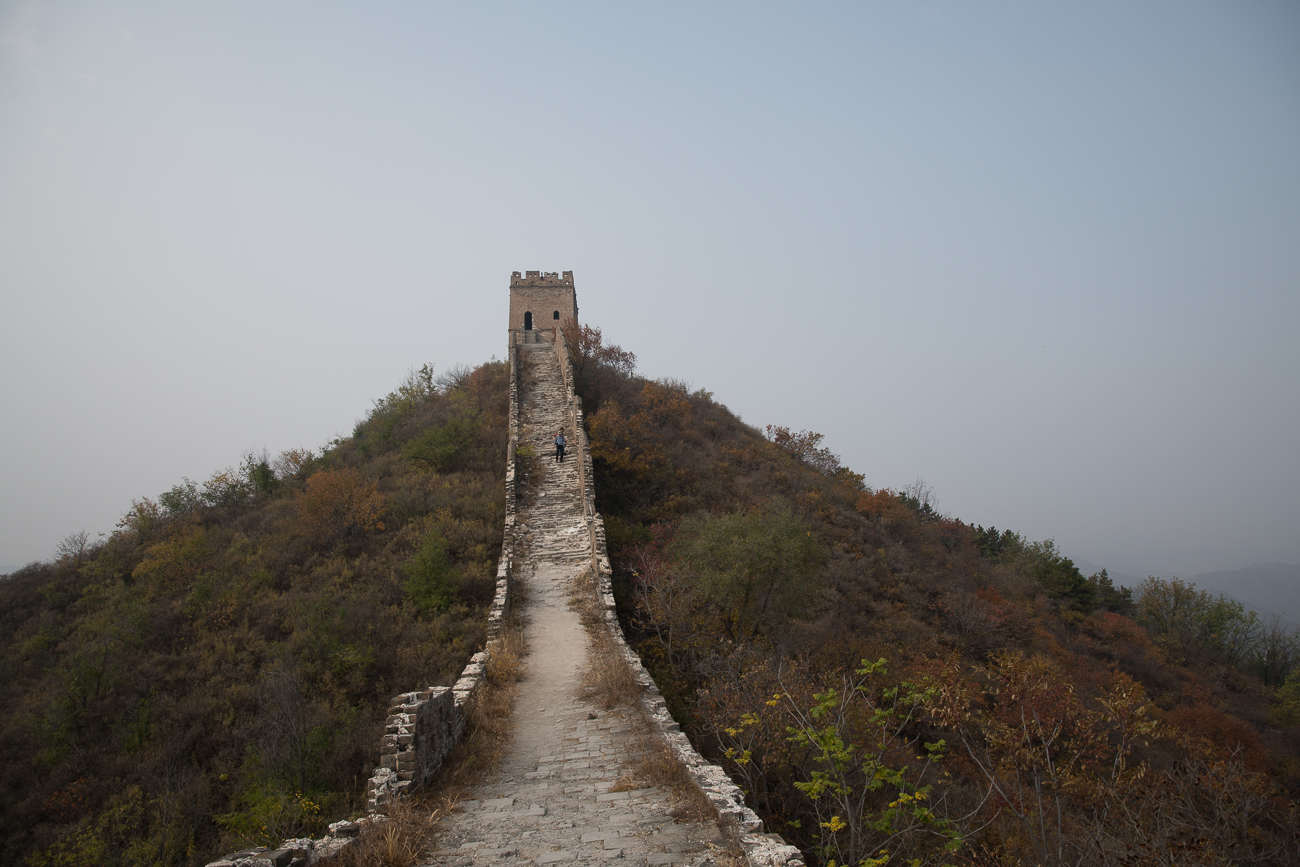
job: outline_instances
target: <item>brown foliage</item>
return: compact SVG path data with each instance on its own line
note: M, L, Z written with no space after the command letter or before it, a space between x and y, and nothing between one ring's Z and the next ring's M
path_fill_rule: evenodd
M35 564L0 582L0 810L11 826L0 842L0 863L128 863L130 847L154 853L159 867L206 862L260 829L306 832L360 807L391 694L417 685L450 684L484 640L486 608L501 543L508 373L496 363L459 378L444 391L413 392L317 457L303 450L276 462L277 481L245 499L239 509L161 509L150 499L137 500L110 541L68 552L58 563ZM452 608L422 620L403 590L402 569L432 527L446 534L449 556L466 589ZM477 419L463 462L453 474L423 472L400 455L403 442L456 415Z
M1209 757L1219 761L1225 761L1235 757L1239 758L1246 769L1258 773L1268 772L1270 762L1258 733L1244 721L1227 715L1204 701L1195 704L1179 706L1166 715L1166 721L1197 742L1196 749L1204 751Z
M353 546L369 532L383 530L384 501L376 482L363 480L355 471L346 468L337 470L326 469L318 471L308 478L296 501L298 520L303 533L316 545L325 547L338 543Z
M206 529L192 521L185 521L168 528L167 538L145 549L143 558L131 574L135 580L151 585L158 591L176 591L189 588L211 554L207 541Z
M968 858L995 863L1064 863L1091 863L1150 836L1175 802L1154 800L1150 782L1159 778L1205 802L1205 815L1215 814L1229 785L1209 782L1215 774L1248 788L1243 776L1257 768L1251 732L1273 758L1272 772L1297 765L1297 745L1260 727L1269 725L1268 691L1239 670L1203 665L1207 657L1171 661L1135 620L1102 606L1114 603L1100 583L1083 587L1055 547L940 516L922 485L902 491L855 487L815 464L830 457L815 434L769 427L770 440L702 393L691 394L681 383L606 376L588 421L596 473L598 505L608 527L620 616L670 706L698 742L744 780L753 802L773 828L811 845L817 829L795 784L813 770L804 757L794 753L777 719L747 728L753 759L744 764L727 759L725 733L747 714L764 721L776 676L797 702L852 671L864 658L948 660L942 679L949 713L941 701L924 737L961 743L936 791L948 792L952 816L976 815L965 828ZM827 554L824 563L799 573L800 602L759 633L725 636L673 541L699 514L725 515L778 499L791 505ZM1244 745L1231 759L1215 753L1196 760L1195 740L1154 737L1159 708L1172 709L1163 731L1191 730ZM1286 836L1286 813L1261 806L1257 821L1271 829L1255 852L1266 853ZM1182 697L1189 684L1207 683L1215 711ZM1163 813L1131 813L1139 803L1162 803ZM1250 784L1269 790L1287 779L1260 777ZM1188 769L1218 767L1202 785ZM898 677L927 677L925 665Z

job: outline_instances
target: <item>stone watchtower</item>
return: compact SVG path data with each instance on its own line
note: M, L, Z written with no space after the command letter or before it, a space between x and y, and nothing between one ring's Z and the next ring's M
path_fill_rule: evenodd
M578 311L572 271L556 272L527 271L522 275L516 271L511 275L510 296L509 328L513 330L544 330L549 332L553 327L562 327L571 322L576 324L578 320Z

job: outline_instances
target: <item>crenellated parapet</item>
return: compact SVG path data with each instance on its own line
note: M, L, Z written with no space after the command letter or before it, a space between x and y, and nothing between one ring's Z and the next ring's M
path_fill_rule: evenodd
M551 332L578 322L578 316L573 271L553 272L532 271L520 272L512 272L510 287L509 327L514 330Z
M522 287L572 287L574 284L573 271L558 272L524 271L521 277L521 272L516 271L511 274L511 288Z

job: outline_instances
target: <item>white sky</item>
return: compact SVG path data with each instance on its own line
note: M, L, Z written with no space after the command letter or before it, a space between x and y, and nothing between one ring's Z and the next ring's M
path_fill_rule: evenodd
M504 354L509 272L574 270L583 319L639 355L643 374L690 379L752 422L814 429L874 486L903 486L923 476L949 515L1057 541L1066 552L1129 574L1201 572L1300 557L1300 6L1292 2L667 4L0 2L0 568L45 558L70 531L109 532L132 500L234 464L248 448L318 447L351 426L414 365L476 363Z

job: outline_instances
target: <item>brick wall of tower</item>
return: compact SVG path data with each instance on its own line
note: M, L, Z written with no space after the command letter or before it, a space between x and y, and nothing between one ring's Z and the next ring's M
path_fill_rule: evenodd
M532 312L532 329L549 331L554 326L578 321L578 311L572 271L553 272L527 271L511 273L509 328L517 330L525 327L525 313ZM553 315L558 312L559 320Z

